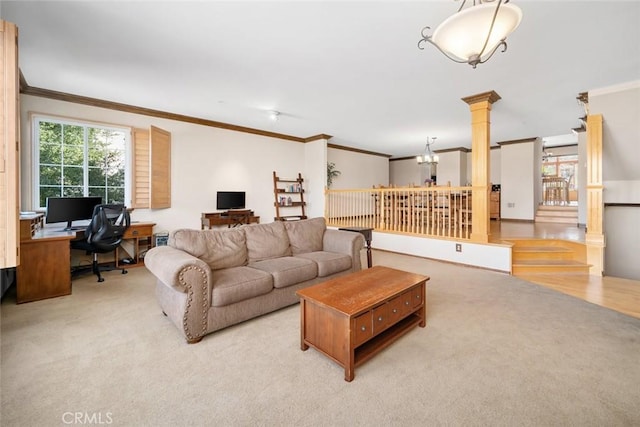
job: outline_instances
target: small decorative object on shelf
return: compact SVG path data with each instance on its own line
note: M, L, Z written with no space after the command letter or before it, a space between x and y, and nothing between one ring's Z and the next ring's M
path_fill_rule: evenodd
M306 219L305 209L306 203L304 197L303 178L299 172L297 179L282 179L278 177L275 171L273 172L274 192L274 204L276 211L276 215L273 219L282 221L289 220L295 220ZM281 208L285 208L286 215L281 212ZM294 212L291 214L288 212Z

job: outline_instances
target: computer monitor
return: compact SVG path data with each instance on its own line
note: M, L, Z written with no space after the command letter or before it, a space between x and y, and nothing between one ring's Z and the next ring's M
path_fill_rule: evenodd
M48 224L52 223L65 222L67 223L63 231L77 230L86 228L86 226L80 227L73 227L72 222L78 220L89 220L92 218L94 207L99 204L102 204L102 197L47 197L46 220Z
M245 192L237 191L218 191L216 201L216 209L220 210L245 209Z

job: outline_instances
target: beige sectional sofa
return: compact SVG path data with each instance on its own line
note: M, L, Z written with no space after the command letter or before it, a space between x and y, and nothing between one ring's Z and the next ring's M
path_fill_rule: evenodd
M145 266L157 277L156 294L163 311L179 329L189 343L199 342L206 334L298 302L297 290L328 279L361 270L360 252L364 245L363 236L357 233L327 229L324 217L307 220L246 225L237 228L220 230L200 230L182 229L171 232L167 246L154 247L145 255Z

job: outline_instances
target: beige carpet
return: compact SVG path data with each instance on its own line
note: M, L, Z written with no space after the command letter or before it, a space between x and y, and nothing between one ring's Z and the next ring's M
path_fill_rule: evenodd
M428 327L414 330L356 370L354 382L346 383L342 369L313 349L303 352L299 349L299 309L296 305L205 337L201 343L188 346L155 304L153 277L143 268L132 269L126 277L110 271L101 285L90 276L74 281L72 296L19 305L10 293L1 304L1 426L48 426L91 423L119 426L282 426L423 425L562 426L640 425L640 319L636 319L504 274L375 251L374 263L431 275L428 285Z

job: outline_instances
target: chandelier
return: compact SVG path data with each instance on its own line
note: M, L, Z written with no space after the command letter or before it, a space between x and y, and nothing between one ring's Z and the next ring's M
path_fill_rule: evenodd
M502 52L506 51L507 47L506 39L519 25L522 18L522 13L519 7L509 4L509 0L472 0L473 4L464 9L467 0L463 0L457 13L449 17L438 26L430 37L424 33L431 27L424 27L421 33L422 37L418 43L418 47L423 51L425 42L432 44L446 56L457 63L467 63L475 69L477 65L485 62L491 58L498 48L502 46Z
M425 149L425 153L416 157L418 164L437 164L439 160L439 156L436 154L432 154L430 146L435 143L436 137L431 138L431 142L428 137L427 137L427 141Z

